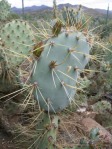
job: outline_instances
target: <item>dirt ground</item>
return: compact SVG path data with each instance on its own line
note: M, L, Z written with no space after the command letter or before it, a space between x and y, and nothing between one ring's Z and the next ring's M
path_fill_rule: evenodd
M86 130L85 130L84 126L80 123L82 119L86 117L95 118L95 113L91 111L87 116L87 112L80 113L76 113L69 111L70 112L66 111L63 114L59 115L61 119L60 126L59 124L59 129L57 139L58 137L57 141L59 145L73 147L74 144L78 144L79 143L81 138L87 138ZM25 144L18 146L16 143L16 141L20 141L18 140L14 140L13 129L13 123L20 123L21 118L22 119L20 115L16 116L12 116L12 117L7 115L7 118L5 114L5 117L4 115L3 108L2 110L0 122L0 149L26 149L28 148L27 143L25 148ZM110 129L111 134L112 133L112 129ZM112 148L108 148L106 149L110 149ZM21 140L19 137L20 140L21 142ZM24 121L23 119L22 121ZM23 123L24 125L24 122Z

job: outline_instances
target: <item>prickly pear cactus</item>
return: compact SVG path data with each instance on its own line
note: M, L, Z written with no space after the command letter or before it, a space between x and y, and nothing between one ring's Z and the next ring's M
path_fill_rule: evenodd
M27 58L27 56L31 54L30 52L32 49L35 41L34 40L34 36L33 36L34 34L28 23L20 20L15 20L11 22L6 24L2 29L1 32L0 37L2 41L2 46L5 47L5 52L7 56L8 60L11 64L12 66L16 66L20 65L25 58Z
M9 93L13 91L18 89L19 87L20 89L20 83L21 85L19 78L19 72L12 68L11 69L9 63L8 65L7 57L4 51L5 51L5 47L4 49L1 45L3 44L1 42L0 44L0 92L4 94Z
M76 85L77 79L79 75L80 70L84 69L85 65L87 64L89 59L88 57L90 49L90 46L86 39L86 37L80 32L64 32L60 34L59 33L58 37L54 37L48 40L44 49L39 59L34 62L35 68L32 74L31 78L31 82L35 84L35 88L34 95L40 105L42 109L52 112L56 112L63 109L69 105L74 98L74 97L76 90Z
M78 23L82 22L83 16L84 18L82 11L82 6L80 4L79 7L77 11L76 12L76 23Z
M67 24L68 25L72 26L71 25L73 26L75 22L74 18L75 20L74 16L75 14L74 9L66 7L64 7L62 15L63 15L64 22L65 21Z
M76 28L80 28L82 25L83 23L84 25L85 17L84 19L84 14L82 13L82 9L81 4L78 9L77 10L77 11L72 8L64 7L62 14L63 18L65 22L68 26L74 26L74 24Z
M1 0L0 3L0 21L2 21L6 20L10 12L10 8L11 8L10 4L5 0Z
M52 149L56 148L55 146L56 142L56 138L58 126L59 120L58 116L54 115L51 115L51 120L48 115L49 114L43 113L44 114L40 117L43 119L40 120L38 126L37 124L37 129L36 134L37 132L36 140L38 141L35 141L34 148L32 145L32 148L38 149L36 148L43 149Z

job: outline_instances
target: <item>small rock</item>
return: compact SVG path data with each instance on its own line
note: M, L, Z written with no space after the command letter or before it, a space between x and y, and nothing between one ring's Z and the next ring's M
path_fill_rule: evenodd
M91 130L91 129L95 128L99 128L100 132L99 130L100 137L101 135L105 140L106 138L105 142L106 141L107 141L106 136L108 136L108 138L108 142L111 143L112 143L112 136L107 130L94 120L90 118L84 118L81 122L84 127L85 127L87 132L89 133Z

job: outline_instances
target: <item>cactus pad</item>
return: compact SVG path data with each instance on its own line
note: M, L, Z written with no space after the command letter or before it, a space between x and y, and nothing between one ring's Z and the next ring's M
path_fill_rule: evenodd
M8 61L10 61L13 67L14 66L20 65L23 60L29 55L31 50L32 50L34 43L34 38L33 36L34 34L32 30L28 24L28 23L23 21L17 20L15 20L11 22L6 24L2 29L1 32L1 36L0 34L3 43L3 47L4 46L6 50L5 51L8 56Z
M74 24L77 29L80 27L81 27L82 23L83 25L85 21L84 14L83 16L81 5L80 5L78 9L77 10L76 12L73 8L64 7L62 15L63 15L63 18L65 22L68 26L74 26Z
M86 40L86 37L80 32L64 32L60 34L59 33L58 37L54 37L48 40L44 49L39 59L34 63L35 67L35 68L31 77L31 82L35 84L36 85L34 95L35 93L35 97L42 108L47 111L54 112L61 110L68 106L73 99L76 91L76 84L77 80L80 70L84 69L85 65L87 64L89 59L88 57L90 48L89 44Z
M10 8L11 8L10 4L5 0L1 0L0 3L0 19L1 21L4 20L2 21L6 20L10 12Z
M43 116L40 117L42 118L38 123L36 133L37 133L37 137L36 137L37 139L35 140L37 140L34 145L36 149L38 148L41 149L54 149L55 147L56 142L56 138L58 126L59 120L58 116L54 115L51 115L51 120L48 115L49 114L44 113Z

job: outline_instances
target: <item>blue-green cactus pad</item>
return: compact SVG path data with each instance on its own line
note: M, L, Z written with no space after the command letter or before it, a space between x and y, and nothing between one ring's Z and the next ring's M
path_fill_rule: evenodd
M85 65L87 64L89 59L88 57L90 49L89 43L86 40L85 36L80 32L70 32L68 33L64 32L57 36L59 37L54 37L48 40L44 49L40 57L34 64L35 68L33 73L31 77L31 82L35 84L36 84L36 88L34 92L34 95L41 107L42 108L47 111L54 112L61 110L68 106L73 99L76 91L76 85L77 79L79 75L80 70L84 69ZM50 68L50 64L52 61L56 62L57 67L53 68Z

